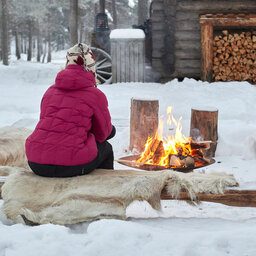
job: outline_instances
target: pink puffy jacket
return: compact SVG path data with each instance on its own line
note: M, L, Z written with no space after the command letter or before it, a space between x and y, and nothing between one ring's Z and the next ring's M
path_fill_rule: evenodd
M111 118L108 108L108 104L105 94L98 89L94 87L95 83L95 79L91 71L85 72L82 66L74 65L69 65L66 69L58 73L54 84L47 90L42 99L41 106L40 120L32 134L26 139L26 154L29 161L41 164L46 164L72 166L85 164L93 160L97 155L97 148L96 141L101 142L105 141L110 134L112 129Z

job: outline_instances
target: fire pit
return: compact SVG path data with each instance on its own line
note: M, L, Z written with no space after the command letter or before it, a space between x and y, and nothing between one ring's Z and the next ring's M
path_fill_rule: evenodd
M206 166L215 162L213 159L205 157L207 151L210 147L212 141L194 141L191 137L187 138L182 133L181 118L177 121L171 114L171 107L168 107L167 110L168 117L167 122L168 125L175 125L177 129L169 128L168 136L162 137L163 127L163 122L161 122L153 138L149 136L145 144L143 152L139 155L126 156L117 160L120 163L128 166L145 170L158 171L156 170L172 169L178 171L185 172L189 172L196 168ZM176 131L174 135L170 135L170 131L175 131Z
M194 167L186 167L164 166L152 164L150 164L138 162L137 161L140 157L140 155L131 155L129 156L123 157L118 159L117 162L124 165L134 168L150 171L156 171L170 169L172 170L186 173L191 172L195 169L207 166L212 164L216 161L212 158L207 161L202 158L201 159L199 158L195 159L195 163Z

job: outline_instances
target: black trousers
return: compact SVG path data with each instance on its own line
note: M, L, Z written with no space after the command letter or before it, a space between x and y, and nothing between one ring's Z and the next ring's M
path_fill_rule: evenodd
M83 165L69 166L56 165L40 164L28 161L30 167L34 173L40 176L49 177L69 177L82 175L87 174L91 172L95 169L114 169L113 163L114 157L112 146L109 142L105 141L102 143L97 142L97 146L98 152L97 157L92 161ZM107 139L114 137L116 131L114 125L112 131L110 135Z

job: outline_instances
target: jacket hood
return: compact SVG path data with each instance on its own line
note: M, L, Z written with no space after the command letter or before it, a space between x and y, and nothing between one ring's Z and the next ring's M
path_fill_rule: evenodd
M74 65L68 65L65 69L58 73L58 74L55 80L55 84L54 87L65 90L78 90L82 88L91 87L95 86L95 78L91 71L84 71L84 69L82 66Z

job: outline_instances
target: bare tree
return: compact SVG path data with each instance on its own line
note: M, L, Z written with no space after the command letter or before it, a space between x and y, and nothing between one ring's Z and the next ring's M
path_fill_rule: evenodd
M148 0L139 0L138 3L138 25L143 25L146 20L147 18L148 20Z
M117 17L116 4L116 0L112 0L112 8L113 22L113 27L116 28L117 28Z
M78 0L70 0L70 30L71 44L73 45L77 43L78 41Z
M17 31L17 27L14 32L15 40L15 45L16 55L17 59L20 59L21 58L20 51L20 43L19 36Z
M1 7L2 13L1 17L2 29L2 55L3 63L4 65L8 65L9 63L8 57L9 53L9 41L8 24L8 11L7 0L3 0L1 1L2 5Z
M28 43L28 48L27 57L27 61L31 61L32 57L32 19L30 16L28 21L29 31L28 29L29 33L28 36L29 36L28 40L29 38Z
M36 23L37 29L36 27L37 31L37 62L40 62L41 54L41 43L40 28L39 21L37 18L37 25Z
M47 33L48 49L47 62L51 62L51 34L50 23L51 25L50 18L50 14L48 14L48 22Z

